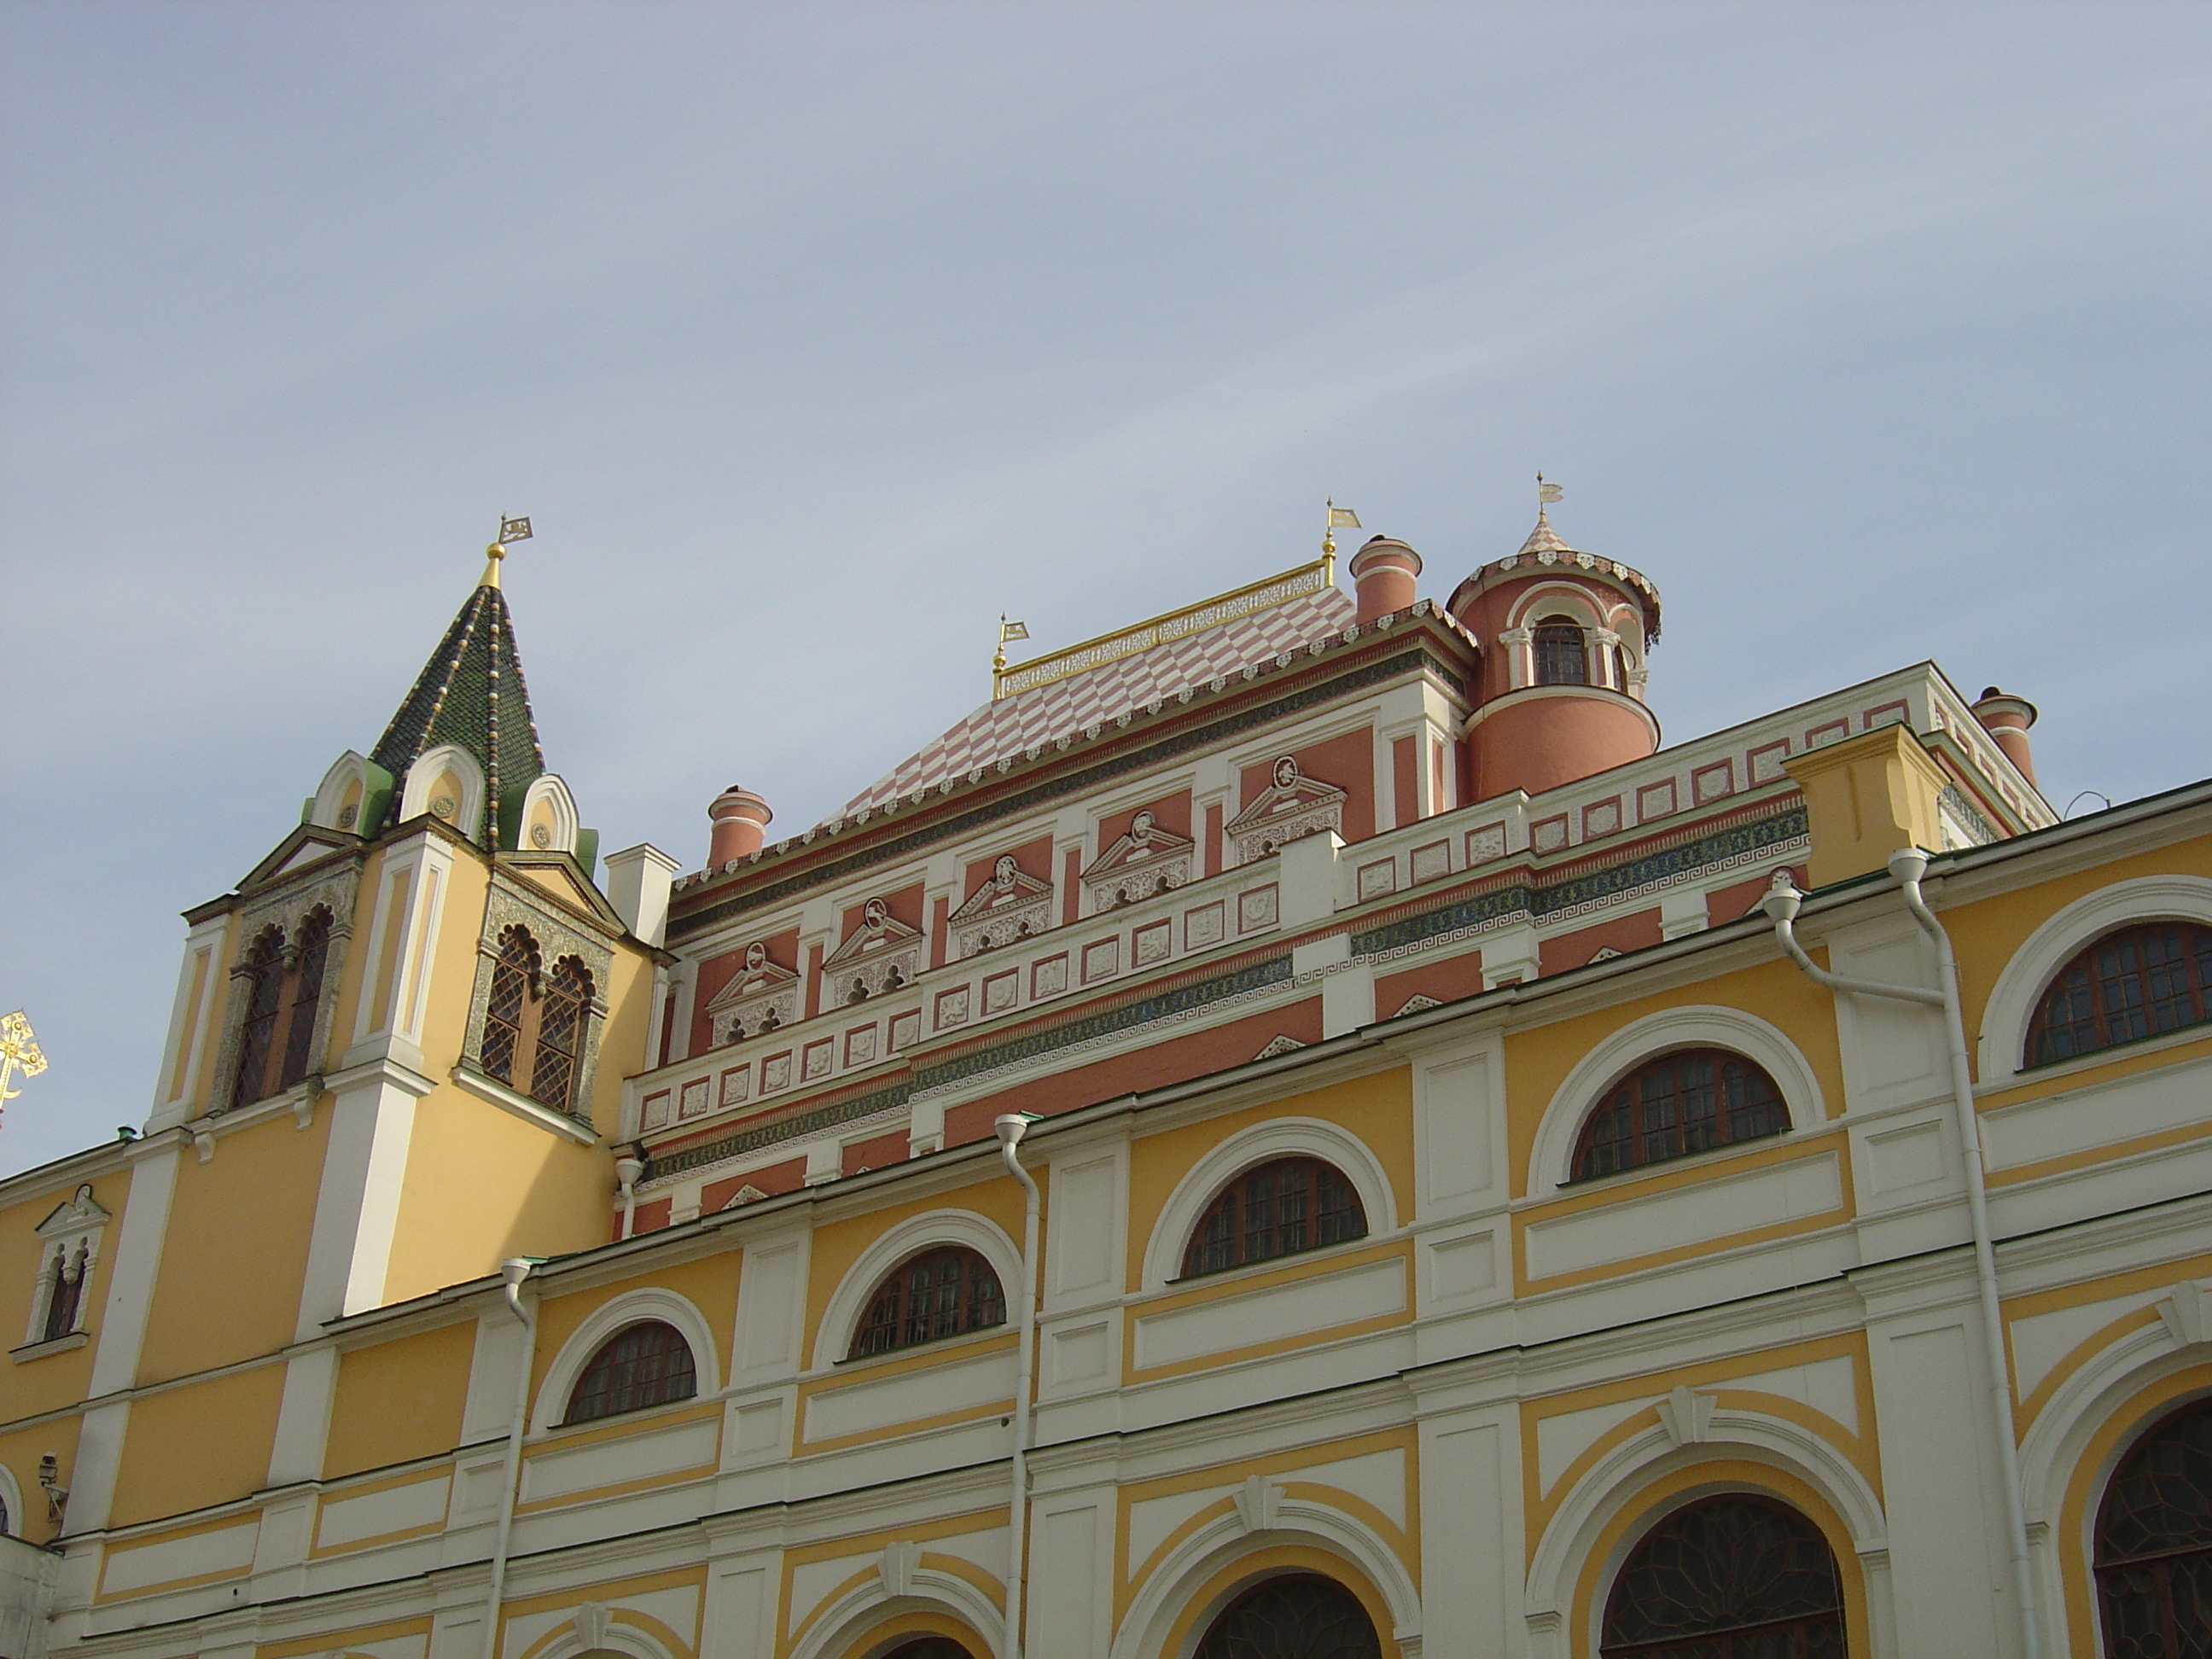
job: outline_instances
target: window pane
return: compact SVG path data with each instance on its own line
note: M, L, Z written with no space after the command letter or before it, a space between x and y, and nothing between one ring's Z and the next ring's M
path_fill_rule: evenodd
M1805 1516L1771 1500L1730 1494L1694 1504L1664 1518L1646 1534L1624 1563L1607 1605L1601 1653L1610 1656L1660 1654L1783 1655L1842 1651L1842 1599L1837 1565L1825 1538ZM1735 1638L1710 1644L1683 1639L1730 1635Z
M1273 1160L1251 1170L1222 1189L1199 1219L1187 1245L1182 1271L1184 1278L1209 1273L1366 1237L1367 1223L1356 1190L1339 1170L1316 1158L1293 1158Z
M2023 1060L2031 1066L2069 1059L2161 1032L2202 1024L2209 1018L2205 988L2212 966L2212 928L2164 922L2130 927L2098 940L2058 971L2045 992L2030 1030Z
M604 1345L589 1362L572 1392L565 1422L575 1423L693 1397L696 1391L696 1363L683 1334L662 1322L649 1322L629 1327Z
M1589 1179L1735 1142L1781 1133L1790 1127L1786 1108L1771 1076L1747 1058L1717 1049L1676 1051L1645 1063L1615 1086L1584 1122L1571 1166L1571 1179Z

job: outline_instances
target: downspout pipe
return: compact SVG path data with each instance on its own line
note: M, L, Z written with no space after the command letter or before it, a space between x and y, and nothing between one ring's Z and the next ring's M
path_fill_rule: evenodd
M1921 887L1929 856L1917 848L1894 853L1887 862L1911 915L1936 948L1941 989L1890 985L1829 973L1812 963L1794 935L1794 922L1804 896L1796 890L1787 871L1778 872L1762 905L1773 922L1778 943L1802 972L1831 989L1940 1007L1944 1015L1956 1131L1962 1151L1989 1392L2006 1511L2012 1581L2024 1659L2040 1659L2042 1649L2039 1617L2027 1530L2007 1347L1993 1237L1987 1206L1984 1158L1962 1013L1955 954L1950 938L1924 900Z
M645 1171L644 1161L634 1156L625 1156L617 1159L615 1168L618 1182L618 1194L621 1205L621 1224L618 1237L625 1241L633 1236L636 1201L635 1185Z
M1009 1573L1006 1594L1005 1659L1021 1659L1028 1529L1029 1488L1027 1462L1032 1410L1036 1293L1036 1261L1039 1247L1041 1196L1036 1182L1019 1160L1018 1146L1033 1115L1014 1112L999 1116L994 1122L1005 1165L1024 1191L1024 1243L1020 1266L1018 1373L1012 1427Z
M519 1486L522 1447L526 1423L535 1345L536 1317L521 1298L521 1287L538 1263L532 1259L517 1257L501 1262L504 1304L524 1332L505 1456L501 1508L495 1527L486 1607L483 1659L497 1659L507 1568Z

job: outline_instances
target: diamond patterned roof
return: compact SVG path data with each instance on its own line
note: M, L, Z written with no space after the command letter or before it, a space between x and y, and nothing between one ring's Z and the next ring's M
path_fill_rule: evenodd
M520 663L511 616L500 588L488 582L476 588L452 623L373 751L370 758L398 781L426 750L448 743L469 750L483 769L486 779L485 823L457 825L483 846L495 844L486 828L500 829L502 810L518 808L524 793L545 767Z
M851 800L836 817L847 817L1022 754L1068 735L1340 632L1355 620L1357 605L1341 591L1331 586L1133 653L1018 695L985 703Z

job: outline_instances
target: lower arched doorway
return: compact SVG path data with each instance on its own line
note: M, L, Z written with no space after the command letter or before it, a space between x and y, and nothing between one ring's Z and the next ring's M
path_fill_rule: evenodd
M1194 1651L1194 1659L1381 1659L1381 1647L1373 1623L1360 1601L1336 1581L1315 1574L1293 1574L1267 1579L1243 1591L1215 1618Z
M1600 1651L1607 1659L1842 1659L1846 1651L1842 1587L1834 1553L1819 1528L1794 1508L1767 1498L1732 1492L1692 1503L1666 1516L1641 1537L1623 1563L1607 1601Z
M2116 1659L2191 1655L2212 1651L2212 1401L2200 1401L2157 1424L2136 1442L2114 1472L2097 1516L2094 1569L2107 1652Z

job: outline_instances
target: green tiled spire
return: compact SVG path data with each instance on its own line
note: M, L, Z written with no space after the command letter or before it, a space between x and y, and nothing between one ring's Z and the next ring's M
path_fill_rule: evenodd
M372 752L371 759L399 781L423 751L447 743L467 750L483 769L487 784L483 822L457 825L483 846L511 846L524 793L545 768L521 669L509 610L498 586L495 561L453 622Z

